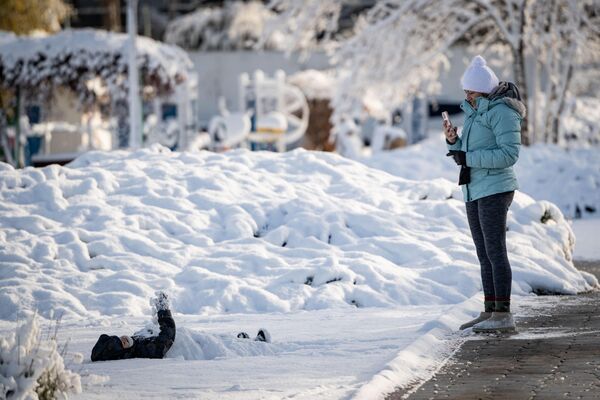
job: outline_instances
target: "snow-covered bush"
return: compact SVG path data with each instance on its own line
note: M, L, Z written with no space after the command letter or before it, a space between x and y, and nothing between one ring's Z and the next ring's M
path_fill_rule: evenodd
M81 393L81 382L80 375L65 368L64 361L55 336L45 339L41 338L41 329L38 317L34 315L17 328L15 332L5 337L0 337L0 398L9 400L28 399L36 400L67 399L69 393Z

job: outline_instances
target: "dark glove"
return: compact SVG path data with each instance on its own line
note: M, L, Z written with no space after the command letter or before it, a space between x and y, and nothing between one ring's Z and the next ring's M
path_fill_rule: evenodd
M170 308L170 302L168 296L165 292L161 291L157 291L156 293L155 291L155 297L150 300L150 303L156 312L163 311L168 311Z
M450 150L447 154L446 156L452 156L454 160L457 165L462 166L466 166L466 154L464 151L454 150Z
M459 181L458 184L461 185L469 184L470 182L470 167L465 166L461 166L459 177Z

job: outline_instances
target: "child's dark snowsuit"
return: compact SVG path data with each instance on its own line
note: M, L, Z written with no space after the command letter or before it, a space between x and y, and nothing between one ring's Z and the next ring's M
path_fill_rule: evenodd
M132 347L124 349L118 336L101 335L92 350L91 361L101 361L134 358L163 358L172 345L175 339L176 331L175 323L169 310L161 310L157 312L160 329L159 336L149 337L133 337L134 343Z

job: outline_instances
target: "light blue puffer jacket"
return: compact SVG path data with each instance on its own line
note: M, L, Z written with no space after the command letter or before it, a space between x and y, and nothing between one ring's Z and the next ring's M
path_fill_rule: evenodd
M466 160L467 166L471 167L470 183L462 186L464 198L466 202L499 193L511 191L518 189L517 179L512 167L518 159L520 144L521 122L525 115L525 106L517 99L506 97L490 100L480 96L476 101L476 110L465 100L460 106L466 115L461 137L453 144L448 146L448 150L461 150L466 152Z

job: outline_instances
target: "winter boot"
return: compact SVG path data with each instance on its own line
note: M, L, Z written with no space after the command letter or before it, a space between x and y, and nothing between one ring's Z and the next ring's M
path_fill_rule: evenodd
M470 321L465 323L459 327L459 330L464 330L471 327L480 322L484 321L488 319L492 316L492 312L481 312L479 316L476 318Z
M269 343L271 342L271 337L269 332L265 329L260 329L257 334L256 338L253 340L258 341Z
M516 327L512 313L508 312L493 312L491 317L488 319L478 323L473 326L473 332L480 333L491 333L495 332L504 333L509 333L516 332Z

